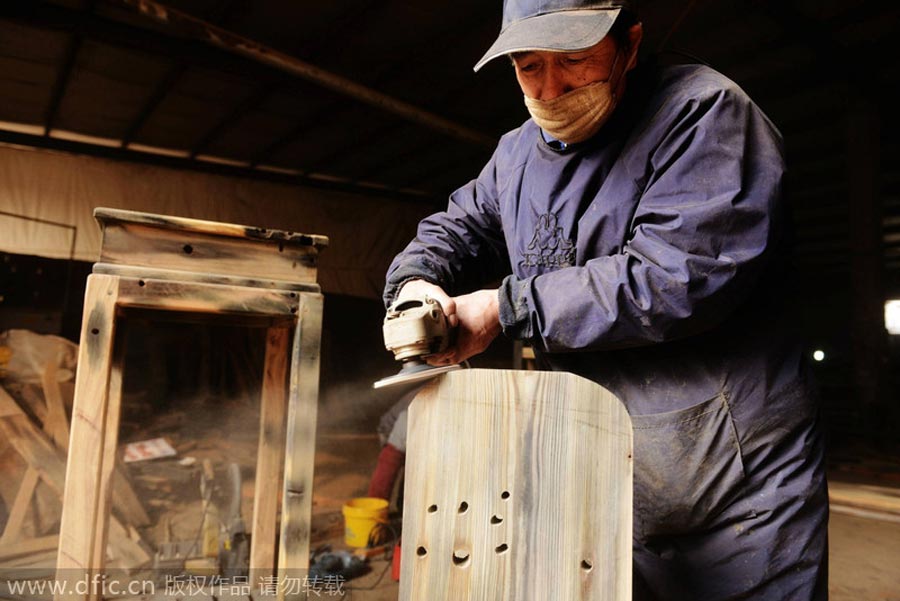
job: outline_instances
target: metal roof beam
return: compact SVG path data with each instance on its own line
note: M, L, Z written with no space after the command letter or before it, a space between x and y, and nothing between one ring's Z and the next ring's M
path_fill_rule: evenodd
M189 66L186 61L182 60L172 64L127 128L121 139L121 147L126 148L140 131L143 126L159 105L168 95L172 88L176 85ZM234 0L221 0L204 13L206 18L224 20L230 15L234 8Z
M186 63L179 63L170 67L126 129L121 138L120 146L125 149L134 139L159 105L167 96L171 90L178 82L188 67Z
M82 36L74 32L69 39L63 61L52 88L50 98L44 115L44 135L48 137L56 121L59 109L65 94L71 74L74 68L75 62L82 43ZM85 13L92 13L97 0L89 0L84 10Z
M417 124L471 144L491 148L496 145L497 140L493 137L474 130L433 113L276 50L151 0L113 0L116 4L130 8L176 30L181 34L204 42L234 55L241 56L311 82L330 90Z
M274 92L274 88L269 86L265 86L256 90L248 96L231 111L210 129L190 150L190 158L194 159L206 149L214 141L234 125L239 120L259 105Z

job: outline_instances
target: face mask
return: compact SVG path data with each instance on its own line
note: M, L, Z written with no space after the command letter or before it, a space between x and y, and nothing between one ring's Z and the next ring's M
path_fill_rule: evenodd
M594 136L608 120L616 106L619 83L624 75L624 69L615 84L611 81L620 58L617 52L609 79L583 86L547 101L524 97L526 106L536 124L550 136L567 144L572 144L584 141Z

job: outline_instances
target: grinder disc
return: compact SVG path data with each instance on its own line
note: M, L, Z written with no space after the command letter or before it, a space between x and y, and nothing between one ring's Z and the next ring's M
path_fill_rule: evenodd
M373 384L373 388L377 389L389 386L412 383L426 380L450 371L460 369L461 365L455 364L444 366L433 366L423 363L418 364L408 364L397 374L377 381Z

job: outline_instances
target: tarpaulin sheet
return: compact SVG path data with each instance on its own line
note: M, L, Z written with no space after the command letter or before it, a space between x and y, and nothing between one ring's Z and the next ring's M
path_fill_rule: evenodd
M69 258L74 233L74 259L96 262L100 247L100 230L91 213L98 206L272 228L328 236L331 244L321 253L319 279L324 292L380 299L386 268L392 258L413 237L418 221L433 209L427 205L320 189L166 168L55 152L0 146L0 212L60 223L56 226L0 214L0 251L54 258Z

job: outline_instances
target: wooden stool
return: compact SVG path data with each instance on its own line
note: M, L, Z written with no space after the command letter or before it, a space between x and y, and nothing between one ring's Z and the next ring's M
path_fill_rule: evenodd
M400 593L400 601L547 601L630 601L632 594L632 425L624 406L612 393L592 382L568 373L471 369L451 372L431 382L419 393L409 409Z
M95 264L86 288L57 563L58 580L93 582L103 574L109 516L111 481L116 456L122 389L124 344L114 344L118 319L132 311L163 311L230 319L233 324L267 326L266 354L261 399L261 416L250 558L251 576L272 576L275 571L277 492L280 464L285 454L278 570L306 569L308 557L319 369L322 299L316 280L317 255L328 242L325 237L158 215L98 208L93 212L103 231L100 261ZM73 593L56 598L97 599L96 590Z

